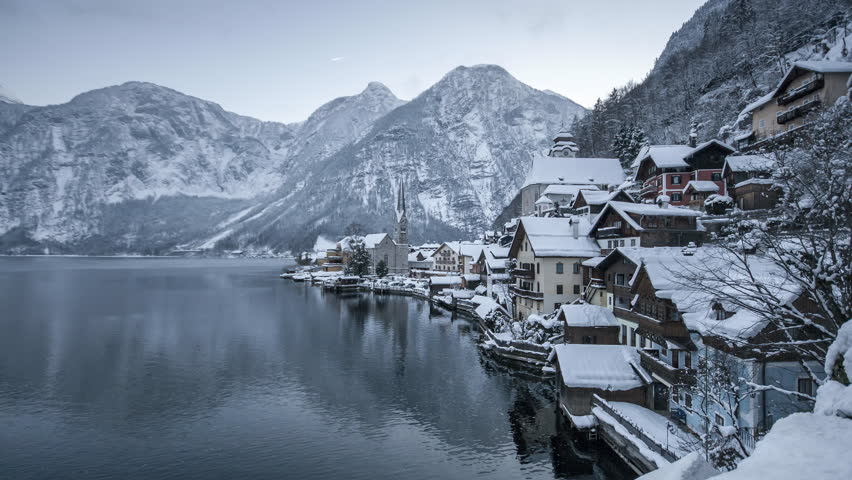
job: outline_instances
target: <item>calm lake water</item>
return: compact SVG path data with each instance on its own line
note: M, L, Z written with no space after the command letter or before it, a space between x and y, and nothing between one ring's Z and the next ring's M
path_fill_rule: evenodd
M278 279L281 261L251 260L43 258L0 258L0 478L175 479L258 478L328 479L621 478L633 477L606 449L575 448L570 433L558 428L553 401L545 385L502 369L479 350L476 326L411 298L362 294L325 294L317 288Z

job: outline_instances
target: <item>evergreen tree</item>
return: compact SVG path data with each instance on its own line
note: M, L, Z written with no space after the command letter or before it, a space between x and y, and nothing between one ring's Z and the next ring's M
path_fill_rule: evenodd
M365 246L363 240L359 238L351 243L352 256L346 268L346 274L351 275L363 276L369 274L371 260L370 255Z
M387 265L384 260L381 260L377 263L376 268L376 275L381 278L385 277L388 273L388 269Z

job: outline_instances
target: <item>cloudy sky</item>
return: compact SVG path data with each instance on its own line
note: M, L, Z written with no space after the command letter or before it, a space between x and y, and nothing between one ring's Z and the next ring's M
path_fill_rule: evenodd
M359 92L371 80L381 81L403 99L413 98L456 66L484 63L500 64L522 81L537 88L555 90L585 106L631 79L640 80L648 71L672 32L690 17L703 0L450 0L406 1L353 0L347 1L221 0L0 0L0 83L26 103L38 105L61 103L84 91L132 80L149 81L218 103L229 110L267 120L300 121L328 99Z

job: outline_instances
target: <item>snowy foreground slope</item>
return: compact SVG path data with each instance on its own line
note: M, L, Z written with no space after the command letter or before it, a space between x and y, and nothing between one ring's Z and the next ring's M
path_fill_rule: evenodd
M242 247L284 250L312 243L318 233L338 234L353 221L371 229L388 229L396 183L403 180L411 196L411 228L416 240L424 231L482 231L511 198L534 152L546 147L548 136L585 110L564 97L530 88L496 66L460 67L408 104L398 99L385 86L373 81L360 94L336 99L321 107L302 123L292 124L266 122L224 111L219 105L152 84L137 82L87 92L62 105L33 107L7 100L0 103L0 245L0 251L39 251L43 247L77 253L161 252L179 245L210 247L225 239Z

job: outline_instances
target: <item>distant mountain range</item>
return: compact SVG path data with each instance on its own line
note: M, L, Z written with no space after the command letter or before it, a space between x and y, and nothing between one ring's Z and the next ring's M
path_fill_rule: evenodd
M398 99L386 86L373 81L358 95L335 99L320 107L305 121L293 125L259 120L225 111L219 105L150 83L132 82L83 93L65 104L41 107L27 106L0 89L0 221L0 252L41 252L48 246L52 252L83 253L164 253L176 248L220 248L283 251L311 246L318 235L334 236L347 232L392 231L393 193L402 181L408 193L410 232L413 241L435 240L449 236L468 236L486 229L519 189L533 154L548 147L550 136L562 126L585 114L585 109L565 97L526 86L499 66L458 67L409 103Z

